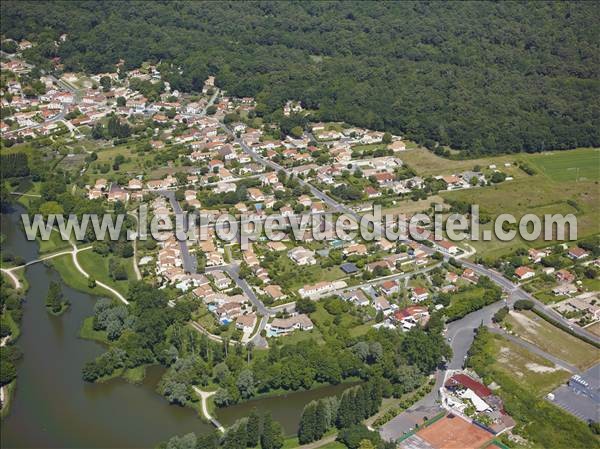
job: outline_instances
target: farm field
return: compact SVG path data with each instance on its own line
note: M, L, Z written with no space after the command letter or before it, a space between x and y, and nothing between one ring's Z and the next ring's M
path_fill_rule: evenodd
M399 153L398 157L405 163L416 171L418 175L423 177L430 176L447 175L458 172L467 170L471 170L477 165L485 168L492 164L496 165L500 169L511 174L519 172L525 174L516 167L511 167L505 170L504 163L510 162L511 164L520 159L524 159L522 154L500 155L477 159L457 160L453 160L441 157L424 148L415 148Z
M589 344L553 326L536 315L531 312L526 311L522 312L510 312L505 321L510 327L513 332L521 338L537 346L541 349L581 369L589 368L600 361L600 351Z
M473 169L477 164L487 173L486 167L492 164L514 179L490 187L441 192L437 195L416 202L409 200L400 201L393 207L385 209L385 213L404 213L409 215L428 209L431 204L445 200L456 200L479 205L481 213L494 217L504 213L511 213L518 221L523 215L531 213L542 217L546 214L574 214L577 218L579 239L598 233L600 228L596 217L600 214L600 207L596 199L600 192L600 188L597 183L600 178L600 149L587 148L531 154L522 153L467 160L451 160L440 157L423 148L418 148L403 152L399 157L421 176L432 176L445 175ZM492 232L492 240L488 241L477 240L469 242L481 256L493 258L502 256L520 247L542 247L550 244L541 239L531 242L519 238L506 242L497 239ZM518 161L523 161L536 170L536 174L529 176L514 164ZM493 222L481 226L480 230L493 230ZM510 163L510 167L505 167L504 163Z
M416 201L409 199L399 201L393 206L389 208L382 210L382 215L389 214L404 214L408 217L417 213L428 210L432 202L433 203L443 203L443 198L438 195L433 195L425 199Z
M557 181L567 181L576 179L576 168L580 168L579 175L579 180L598 180L600 176L600 149L594 148L583 148L571 150L552 151L532 154L520 153L501 155L497 155L476 159L452 160L438 156L424 148L414 148L401 153L399 157L421 176L433 176L449 174L466 170L472 170L474 166L478 165L483 168L493 164L500 170L508 174L520 176L525 174L517 166L504 167L505 162L513 164L518 161L524 161L532 164L542 173Z
M496 358L491 368L504 372L508 375L514 376L517 381L525 386L537 395L542 396L548 393L567 380L571 374L567 371L555 365L551 362L506 339L499 335L494 335L494 342Z

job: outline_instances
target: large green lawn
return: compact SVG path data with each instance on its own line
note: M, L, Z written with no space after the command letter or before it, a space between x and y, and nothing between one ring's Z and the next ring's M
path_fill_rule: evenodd
M50 238L45 241L38 238L39 245L39 249L40 253L44 254L48 254L60 251L61 250L67 250L72 248L70 242L67 240L63 240L59 232L55 229L52 230L54 231L50 233Z
M568 151L561 151L542 153L538 155L530 155L527 158L539 171L549 178L556 182L569 181L595 181L600 180L600 149L587 148Z
M495 186L442 193L442 197L447 200L457 200L479 205L480 212L493 218L505 213L512 214L518 222L524 214L534 214L543 219L546 214L574 214L577 219L577 235L578 239L593 235L600 232L600 228L597 217L600 213L600 204L598 197L600 193L597 181L600 171L598 164L598 150L591 149L557 152L550 154L526 155L520 157L538 168L538 173L532 176L521 176L512 181L506 181ZM497 257L514 250L518 247L542 247L552 244L540 238L531 242L519 238L506 242L494 238L490 241L470 241L480 255L493 257ZM567 168L577 165L581 166L590 164L590 169L580 167L579 181L575 181L575 171L569 181ZM492 228L492 222L482 226L482 230ZM595 170L596 178L592 179L591 174Z
M334 281L342 278L346 276L338 267L321 268L319 264L308 266L300 266L293 262L287 255L287 253L281 252L277 257L267 268L274 283L278 283L291 291L296 292L300 288L307 284L312 284L323 281Z
M128 279L126 280L114 281L109 275L109 261L112 256L104 257L97 253L91 250L78 253L78 260L83 269L98 280L114 288L122 294L126 295L128 291L130 281L136 280L135 273L133 267L133 258L126 259L116 258L123 263L127 271Z
M54 258L49 261L52 265L59 273L66 284L75 289L89 294L108 297L115 297L112 293L97 285L95 288L89 288L87 279L79 272L73 263L70 253L65 255ZM81 256L90 250L78 253L78 259L81 265Z

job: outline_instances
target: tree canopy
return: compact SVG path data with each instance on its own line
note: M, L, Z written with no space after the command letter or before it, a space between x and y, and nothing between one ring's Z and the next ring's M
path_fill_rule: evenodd
M32 40L38 44L25 52L30 60L41 63L58 55L68 71L112 72L121 57L127 69L136 68L146 61L158 63L162 76L175 90L198 91L207 75L216 75L218 86L237 96L255 96L258 114L268 117L278 114L286 100L300 100L305 107L317 111L314 119L343 120L356 125L399 133L440 152L445 145L474 154L520 151L536 151L600 145L599 105L592 100L599 96L599 10L594 2L147 2L53 2L50 8L38 2L2 2L2 34L9 38ZM61 33L68 33L67 41L55 48L54 42Z

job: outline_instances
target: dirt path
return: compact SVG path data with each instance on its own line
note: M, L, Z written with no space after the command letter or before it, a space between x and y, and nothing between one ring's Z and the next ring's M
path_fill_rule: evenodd
M211 416L208 410L207 403L208 398L209 398L215 394L215 391L210 392L204 391L195 386L193 386L194 391L200 396L201 400L202 412L205 418L211 422L220 432L225 433L225 429L215 418Z
M14 268L8 269L2 268L1 271L7 275L13 284L15 289L19 289L23 286L18 278L12 271L21 267L16 267Z
M73 262L78 271L86 278L89 278L90 276L80 265L77 258L77 254L81 251L92 247L88 247L84 249L78 249L76 245L71 242L73 249L71 252ZM96 280L96 284L100 286L114 294L117 298L125 304L128 305L129 303L122 294L113 288L105 284L100 281Z

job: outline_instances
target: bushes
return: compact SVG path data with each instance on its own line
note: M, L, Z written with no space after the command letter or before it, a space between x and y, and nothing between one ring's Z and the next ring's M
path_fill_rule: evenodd
M501 323L507 315L509 311L508 307L504 307L500 309L493 315L492 320L495 323Z
M28 159L26 153L12 153L10 154L6 154L0 155L0 177L3 179L8 178L28 176L30 172L28 164Z
M489 285L485 284L485 287L478 285L458 292L450 296L451 300L450 305L446 308L445 313L448 322L459 319L474 311L500 300L502 292L500 288L494 285Z
M534 305L533 301L529 300L516 300L514 304L514 309L517 310L532 310L534 306Z

